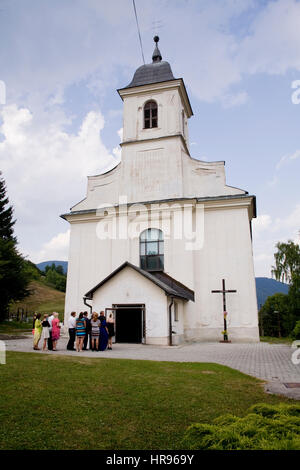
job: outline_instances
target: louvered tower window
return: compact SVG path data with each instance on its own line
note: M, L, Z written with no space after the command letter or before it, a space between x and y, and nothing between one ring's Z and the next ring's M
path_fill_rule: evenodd
M157 127L157 103L154 101L149 101L145 104L144 109L144 128L146 129L153 128Z

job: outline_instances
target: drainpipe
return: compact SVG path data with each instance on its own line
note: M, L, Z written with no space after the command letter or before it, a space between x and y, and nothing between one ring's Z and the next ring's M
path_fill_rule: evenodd
M169 346L172 346L172 307L174 303L174 299L175 298L171 297L171 303L169 305Z
M92 305L88 304L87 302L87 298L85 297L83 297L83 300L84 304L90 308L90 315L92 315Z

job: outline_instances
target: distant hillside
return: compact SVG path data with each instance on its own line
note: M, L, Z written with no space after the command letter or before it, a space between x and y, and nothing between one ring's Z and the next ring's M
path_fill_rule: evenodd
M256 277L257 302L259 307L264 304L267 298L272 295L279 292L287 294L289 289L289 285L282 283L270 278L262 277ZM61 265L65 273L67 273L68 265L68 261L46 261L35 265L42 271L44 271L45 267L54 263L56 266Z
M51 266L54 262L55 266L62 266L64 273L67 274L68 264L68 262L66 261L58 261L54 260L56 261L47 261L36 264L39 270L44 271L47 265Z
M65 294L44 284L42 281L34 280L30 283L29 288L32 293L31 295L21 301L13 303L10 310L12 312L16 312L19 308L23 308L25 314L26 310L30 313L36 311L42 313L48 313L56 311L62 315L64 311Z
M289 289L289 285L282 283L270 278L262 277L257 277L256 280L257 300L259 309L263 305L268 297L276 293L280 293L287 294Z

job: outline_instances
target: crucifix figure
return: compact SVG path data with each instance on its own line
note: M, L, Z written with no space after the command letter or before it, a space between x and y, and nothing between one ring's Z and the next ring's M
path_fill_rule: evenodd
M224 330L223 334L224 338L224 341L228 341L227 326L227 322L226 299L226 293L234 293L238 292L235 290L226 290L225 285L225 279L222 279L222 290L213 290L210 292L215 293L222 293L223 297L223 305L224 325Z

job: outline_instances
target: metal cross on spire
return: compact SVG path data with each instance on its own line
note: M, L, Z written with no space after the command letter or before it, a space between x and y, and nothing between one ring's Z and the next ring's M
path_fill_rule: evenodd
M223 299L223 305L224 325L224 330L223 334L224 338L224 341L228 342L227 324L227 320L226 301L226 294L229 293L235 293L238 291L236 290L226 290L225 285L225 279L222 279L222 290L213 290L210 292L215 293L222 293Z

